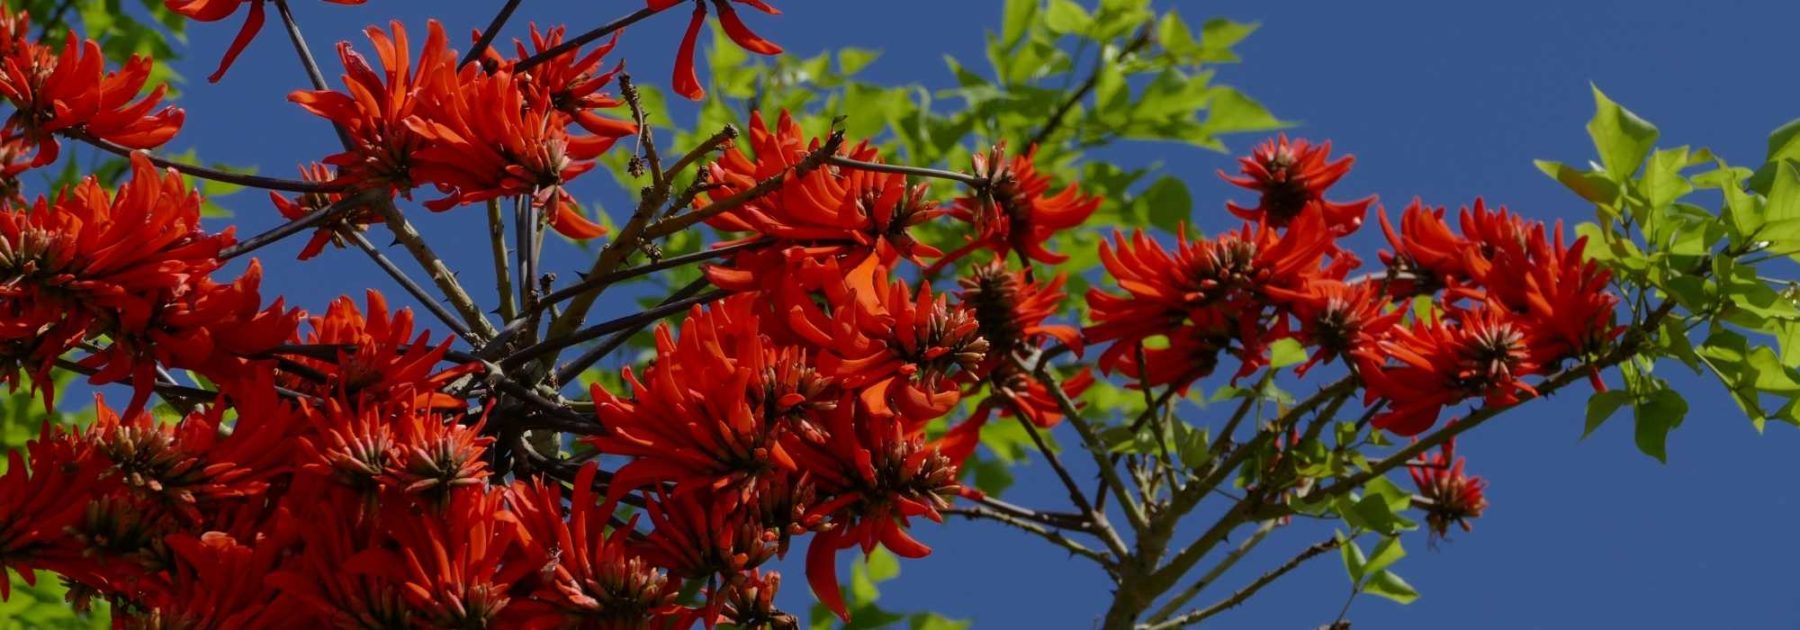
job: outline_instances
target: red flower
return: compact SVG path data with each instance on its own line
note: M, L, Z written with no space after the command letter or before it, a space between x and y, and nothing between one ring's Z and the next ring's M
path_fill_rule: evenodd
M1444 220L1444 208L1427 208L1416 198L1403 212L1399 232L1395 230L1384 212L1377 213L1386 238L1394 248L1394 252L1382 251L1378 256L1385 266L1409 275L1394 287L1394 295L1430 294L1454 281L1467 280L1469 273L1465 261L1465 254L1472 245L1452 232Z
M493 437L481 435L486 421L485 415L473 425L464 425L436 413L402 408L396 420L394 448L387 458L384 482L402 492L419 494L440 502L460 489L471 488L479 490L488 478L487 448L493 441Z
M941 252L914 239L908 230L945 213L924 198L926 185L907 187L904 175L829 166L798 174L796 166L821 147L821 140L807 138L785 110L771 131L759 113L752 113L749 131L753 159L734 146L709 168L709 182L716 186L700 199L705 202L742 194L768 178L787 177L776 190L707 220L707 224L724 232L751 232L745 239L769 239L772 246L734 253L731 264L708 266L708 278L722 288L741 291L776 288L804 261L837 258L843 267L855 267L871 255L890 265L900 256L917 263ZM859 161L879 162L878 150L864 142L843 155ZM718 244L732 245L743 240Z
M1465 532L1471 531L1470 520L1479 517L1488 505L1483 495L1487 483L1481 477L1464 475L1464 459L1454 455L1455 439L1446 442L1436 455L1421 454L1419 461L1409 464L1408 470L1425 504L1426 519L1433 538L1445 538L1450 526L1457 525Z
M861 412L858 406L845 404L825 415L826 437L821 442L791 435L792 451L803 469L811 474L821 495L827 497L809 510L810 514L830 517L831 522L810 541L806 559L807 576L816 597L841 618L849 619L838 585L835 557L838 550L860 545L866 554L880 544L901 557L918 558L929 554L931 549L907 533L910 518L920 517L941 523L941 510L960 489L956 482L957 466L936 450L928 447L919 435L909 435L897 418L886 418Z
M973 196L958 199L951 215L972 224L976 232L970 243L937 263L934 267L941 266L977 248L989 249L1003 258L1015 251L1028 258L1052 264L1067 261L1067 256L1047 250L1044 244L1058 233L1080 225L1097 210L1102 201L1101 197L1084 195L1077 184L1070 184L1054 195L1050 194L1051 180L1038 172L1034 163L1036 146L1008 162L1003 144L986 153L973 156L973 174L989 183L990 188Z
M424 143L403 123L419 109L426 93L454 91L429 82L454 81L457 61L440 24L432 20L428 25L428 36L417 65L412 65L407 35L401 23L391 21L392 38L374 26L365 30L385 71L379 73L346 42L339 42L338 53L347 73L343 78L347 92L298 90L289 94L289 100L342 128L353 141L350 149L327 157L323 162L337 168L340 180L356 188L385 188L394 192L406 192L415 187L412 170L415 156Z
M1300 326L1296 338L1306 345L1317 348L1307 361L1296 367L1296 375L1303 376L1312 366L1339 358L1375 351L1387 332L1403 318L1406 310L1393 306L1384 288L1385 280L1370 280L1349 284L1337 280L1321 279L1310 282L1303 291L1292 292L1270 288L1286 302Z
M694 64L695 47L707 13L707 0L692 0L695 8L676 57L672 88L678 94L697 101L704 97L705 91L699 81ZM779 15L780 11L772 7L763 0L710 0L719 13L720 23L728 37L739 46L748 51L764 55L776 55L783 52L781 47L758 36L749 30L733 8L732 3L743 4L770 15ZM646 0L647 8L656 11L666 10L681 4L684 0Z
M601 117L591 110L616 108L624 103L604 91L623 68L622 60L610 70L603 70L602 59L615 48L618 41L618 31L610 40L584 55L573 49L544 61L519 74L536 88L525 91L528 98L547 99L548 104L534 103L533 107L550 107L562 112L591 135L571 137L570 142L581 147L580 152L604 153L617 139L633 135L638 131L635 124L629 121ZM516 42L518 61L542 53L564 42L565 27L558 26L541 33L534 22L531 26L532 48L528 51L523 42ZM512 62L504 59L492 48L488 48L486 58L493 68L509 67Z
M546 209L550 225L569 238L586 239L604 235L605 229L585 218L563 185L596 165L592 160L611 144L611 137L601 142L571 142L566 129L569 117L553 108L548 93L527 97L527 91L541 90L505 69L489 75L469 69L448 89L431 94L429 112L404 119L405 127L426 144L413 153L413 174L419 181L431 183L448 196L424 204L433 211L515 195L532 195L534 205Z
M244 287L254 294L256 268L246 275L247 287L211 284L205 276L219 267L218 252L232 241L231 232L210 236L199 229L199 196L188 190L181 176L155 168L141 154L132 159L132 176L113 196L92 176L51 203L41 198L30 208L0 210L0 299L0 342L12 347L6 359L26 363L50 406L53 394L44 375L55 360L84 339L106 334L116 340L113 350L89 358L86 365L104 369L95 382L110 382L126 376L136 379L138 394L132 408L146 401L154 378L152 357L196 367L212 358L214 347L209 329L223 312L239 313Z
M525 566L540 567L536 585L524 599L517 599L502 612L501 621L532 629L579 627L633 627L640 623L659 628L664 623L678 627L688 625L691 612L676 602L681 585L633 550L630 540L636 533L635 526L609 527L611 514L594 493L597 465L589 462L574 476L572 493L565 511L560 485L514 482L509 491L511 509L529 535Z
M420 331L415 338L413 312L407 307L391 314L384 296L371 289L366 294L368 313L366 318L348 297L341 297L331 302L324 315L308 319L311 332L299 341L334 353L329 360L315 357L295 356L292 361L321 375L324 383L296 378L288 385L324 396L340 396L349 401L367 400L377 401L416 398L422 407L460 407L462 402L439 392L443 387L462 375L478 370L480 364L469 364L442 370L436 368L449 351L453 339L448 337L434 347L430 343L430 331Z
M1373 426L1404 436L1417 435L1433 426L1442 408L1472 397L1483 397L1488 405L1513 404L1537 392L1522 379L1539 372L1531 350L1534 342L1515 318L1503 311L1487 306L1468 311L1454 312L1454 322L1434 320L1414 322L1411 326L1393 328L1391 340L1381 342L1379 354L1371 352L1361 357L1359 373L1366 385L1367 400L1388 399L1390 407L1372 420ZM1383 355L1399 360L1399 366L1383 367Z
M1375 201L1374 196L1350 202L1332 202L1324 199L1324 193L1350 170L1354 157L1348 156L1330 162L1330 142L1314 145L1305 140L1289 141L1284 133L1274 139L1259 145L1250 157L1240 159L1242 177L1232 178L1220 169L1219 176L1232 184L1261 193L1258 205L1252 209L1227 201L1227 209L1244 220L1265 222L1275 227L1284 228L1302 213L1319 214L1323 219L1323 224L1333 236L1348 235L1360 228L1369 205Z
M856 390L863 406L876 415L904 415L910 429L921 428L925 422L947 413L960 399L959 387L972 379L988 352L988 343L979 336L979 323L968 309L950 307L943 295L934 298L929 285L922 285L916 295L903 280L892 280L887 270L871 258L846 273L838 270L835 261L809 269L807 274L825 293L829 314L796 288L783 298L790 328L806 342L824 350L818 359L821 371L839 379L844 387Z
M23 32L15 32L0 67L0 93L16 110L7 121L7 128L20 130L40 145L32 167L56 162L60 149L54 134L80 134L137 150L162 146L178 132L185 118L180 108L170 107L151 113L161 101L167 86L157 84L148 95L138 98L149 77L154 62L150 58L132 55L121 70L107 73L99 44L91 40L78 40L73 33L67 35L60 55L50 47L23 40ZM10 14L0 8L0 20L10 20Z
M328 243L342 246L339 229L361 229L360 226L381 223L384 218L372 209L366 206L338 214L336 219L317 228L298 256L298 260L309 260L318 255ZM298 219L328 207L344 199L344 193L305 193L291 200L272 190L269 195L282 217L292 220ZM333 169L317 162L301 167L302 180L310 182L329 182L337 179Z
M542 568L520 561L527 534L516 518L506 510L505 493L474 486L451 494L440 509L420 509L401 500L384 499L381 525L388 535L388 543L362 553L343 570L379 577L397 583L415 622L427 627L492 627L500 612L510 603L512 589Z
M0 575L14 569L29 584L34 584L35 569L51 569L79 579L98 572L83 567L91 563L82 562L80 549L66 532L75 528L82 520L90 499L108 488L102 482L107 462L95 455L89 443L52 429L47 421L41 428L38 439L27 444L23 452L15 450L8 453L4 473L0 473ZM0 600L10 599L11 579L0 580Z
M234 13L247 2L250 6L245 23L230 45L215 72L207 78L210 83L218 83L242 51L257 34L265 21L264 8L265 0L164 0L166 8L178 14L202 22L220 21ZM339 5L361 5L367 0L324 0Z
M1532 240L1533 264L1526 267L1528 288L1525 298L1528 316L1547 349L1540 361L1546 363L1597 351L1624 332L1624 327L1615 324L1620 297L1610 291L1611 272L1584 255L1587 237L1578 238L1572 246L1565 247L1560 222L1556 228L1556 241L1553 248L1546 246L1540 230ZM1599 382L1596 371L1594 381Z
M267 627L290 628L299 627L291 612L271 605L278 593L264 585L263 577L275 567L287 550L290 541L272 538L253 541L253 546L243 544L226 532L210 531L197 535L183 533L170 536L165 540L173 562L168 572L167 583L147 593L140 600L144 608L125 607L116 623L123 628L160 628L177 627L210 628Z
M1101 244L1101 262L1126 295L1117 295L1093 287L1087 295L1094 324L1085 330L1089 342L1115 342L1100 355L1101 370L1139 374L1137 348L1145 348L1148 384L1174 384L1184 389L1217 365L1217 353L1236 340L1235 354L1243 361L1237 376L1250 374L1267 362L1264 353L1285 301L1316 279L1334 276L1348 266L1335 261L1330 269L1320 267L1333 244L1317 215L1303 213L1283 234L1266 225L1244 227L1209 240L1189 241L1182 230L1174 255L1140 231L1129 240L1115 232L1113 243ZM1167 345L1159 348L1145 345L1146 340L1166 336Z
M816 374L798 348L776 348L759 330L754 301L748 296L733 296L702 310L697 306L682 324L678 342L665 324L656 330L656 360L645 369L641 382L629 367L623 373L633 398L621 399L594 384L591 391L604 433L587 439L603 454L632 457L609 480L609 502L631 491L658 482L674 482L678 488L698 487L747 493L755 477L797 468L776 438L791 423L806 423L813 410L836 405L832 381ZM735 505L744 497L726 497Z

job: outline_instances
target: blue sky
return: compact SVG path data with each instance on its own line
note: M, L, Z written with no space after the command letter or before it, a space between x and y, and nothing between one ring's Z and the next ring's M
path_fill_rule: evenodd
M1220 74L1299 126L1293 134L1333 140L1338 150L1358 155L1358 167L1339 189L1343 198L1376 193L1395 211L1417 194L1432 204L1457 206L1479 195L1535 218L1582 220L1591 210L1531 167L1532 158L1585 161L1593 154L1582 129L1592 109L1589 81L1662 128L1661 146L1705 145L1737 163L1760 163L1767 132L1800 114L1800 87L1785 78L1800 3L1567 1L1349 3L1310 1L1177 3L1188 16L1221 15L1264 25L1238 49L1245 62ZM1686 423L1673 434L1667 466L1636 452L1624 420L1579 441L1584 390L1575 389L1488 425L1459 443L1472 471L1490 479L1490 510L1470 533L1430 551L1417 539L1396 569L1423 593L1411 607L1364 597L1350 612L1358 627L1567 628L1795 627L1800 624L1800 600L1792 592L1800 548L1786 542L1800 510L1792 480L1800 434L1778 424L1759 437L1719 388L1671 366L1667 375L1694 403ZM932 609L988 627L1087 627L1110 598L1100 571L1039 542L989 524L958 521L919 533L937 553L904 565L901 580L883 586L883 605L896 610ZM782 18L749 17L758 31L802 55L852 44L886 51L867 74L873 80L946 86L945 53L979 63L983 30L999 23L999 1L838 2L785 0ZM330 128L284 100L305 79L274 20L221 85L191 84L181 101L191 116L174 149L196 146L208 160L260 165L264 174L290 175L295 164L334 151ZM294 3L315 49L327 58L339 39L365 44L357 29L397 17L421 34L427 12L445 21L455 40L486 23L500 2L376 2L353 8L301 0ZM1228 628L1312 628L1335 618L1348 586L1335 558L1307 565L1216 625ZM331 252L308 265L287 264L300 242L270 248L267 285L299 305L320 309L331 297L373 286L395 297L401 293L357 252ZM1108 153L1121 163L1154 164L1189 181L1201 225L1220 220L1228 189L1211 174L1231 157L1182 146L1137 146ZM476 287L488 286L479 211L426 216L415 219ZM668 15L630 30L621 48L641 82L662 83L685 16ZM1280 531L1202 600L1217 598L1328 533L1303 523ZM529 19L584 28L636 9L640 2L526 1L512 35ZM188 58L176 68L196 81L208 74L238 25L191 25ZM1014 501L1060 509L1066 500L1042 464L1022 469ZM245 236L278 223L277 214L259 194L225 198ZM622 208L624 197L597 173L588 197ZM803 612L811 602L796 567L783 600ZM576 253L551 256L547 269L574 269Z

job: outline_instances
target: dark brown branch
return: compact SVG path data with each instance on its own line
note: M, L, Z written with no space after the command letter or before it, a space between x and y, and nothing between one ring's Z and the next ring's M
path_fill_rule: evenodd
M1151 630L1168 630L1198 623L1241 604L1267 585L1277 580L1307 561L1337 548L1340 544L1335 537L1312 545L1263 575L1225 599L1208 607L1175 617L1165 622L1150 626Z
M65 136L88 144L107 152L127 158L135 152L145 155L149 161L159 167L172 169L183 174L224 183L267 190L304 193L326 193L342 191L347 187L343 184L282 179L230 172L186 163L177 162L156 156L146 151L135 150L88 134L79 130L68 130L59 133Z
M750 240L679 256L668 257L655 262L625 269L601 276L587 278L575 284L557 290L543 297L535 307L540 310L585 292L600 289L613 284L659 271L688 265L726 256L733 253L765 246L774 242L769 240Z
M460 337L472 345L480 342L461 321L411 278L373 244L360 230L346 229L341 231L351 242L361 249L385 272L415 298L419 303Z
M826 162L833 165L851 169L948 180L979 188L990 185L989 180L971 175L945 170L905 165L866 162L835 155L827 158Z
M715 300L729 294L724 290L715 290L701 295L667 304L625 317L609 321L561 336L556 336L512 354L500 363L505 367L515 367L534 358L554 352L616 332L634 328L680 312L695 305Z
M479 60L492 43L499 32L509 20L520 4L522 0L507 0L499 12L482 31L478 39L458 64L459 68Z
M329 221L358 207L374 203L386 194L375 190L367 190L324 207L221 250L219 257L222 261L235 258L267 246L307 229Z
M568 383L577 378L582 371L619 348L640 330L654 322L658 317L644 319L614 333L608 339L585 352L557 369L554 375L555 383ZM689 300L711 285L703 278L683 287L663 300L655 309L670 308L679 303L690 304ZM673 314L680 311L676 309L668 314Z
M584 45L658 13L655 9L643 8L619 19L569 39L558 45L520 61L515 66L516 71L522 72L560 55L579 48Z

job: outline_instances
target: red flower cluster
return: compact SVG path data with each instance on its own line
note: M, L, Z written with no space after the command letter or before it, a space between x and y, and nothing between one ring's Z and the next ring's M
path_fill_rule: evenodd
M946 257L939 266L958 259L971 251L982 249L993 251L1003 257L1015 251L1023 258L1054 264L1067 260L1067 256L1046 250L1045 243L1056 234L1078 226L1087 220L1100 206L1102 198L1084 195L1077 185L1071 184L1055 194L1051 194L1052 181L1038 171L1034 162L1036 147L1031 147L1024 154L1008 160L1003 144L984 154L976 154L972 160L973 174L987 184L972 195L958 199L952 215L971 224L974 231L969 244Z
M0 211L0 366L7 366L3 377L15 385L20 368L32 374L49 407L54 396L47 373L65 353L78 348L94 349L77 367L93 370L93 383L130 381L137 391L129 407L136 411L146 402L157 379L156 365L192 369L229 369L288 339L296 318L277 302L263 309L258 288L261 270L253 264L241 279L226 285L215 282L208 275L220 267L219 251L233 242L230 230L214 236L199 229L200 200L175 173L158 170L141 154L132 158L132 178L111 195L92 177L53 200L40 198L28 208L8 207ZM90 343L108 337L111 344L97 349Z
M1368 402L1388 405L1372 424L1404 436L1430 429L1444 407L1477 397L1493 405L1511 404L1536 394L1526 378L1544 373L1566 360L1596 356L1622 331L1613 321L1619 298L1609 291L1609 273L1584 257L1585 239L1566 245L1557 224L1554 239L1545 226L1480 203L1463 210L1460 236L1445 226L1442 210L1428 210L1416 203L1404 212L1397 232L1383 214L1381 223L1395 251L1380 254L1388 272L1355 280L1348 276L1361 262L1336 242L1359 227L1370 199L1340 204L1323 196L1348 170L1351 158L1329 161L1327 146L1281 138L1257 148L1233 183L1262 193L1257 208L1228 204L1229 211L1251 223L1210 239L1190 240L1183 233L1174 253L1142 233L1102 245L1101 260L1124 294L1095 289L1087 295L1094 322L1086 331L1091 342L1114 342L1100 355L1100 368L1129 374L1142 386L1172 385L1182 389L1213 372L1224 353L1238 359L1240 378L1267 365L1266 348L1279 339L1294 339L1313 351L1300 372L1326 361L1344 360L1362 380ZM1409 300L1431 298L1430 314L1407 319Z
M722 231L751 233L741 239L718 244L718 248L757 241L768 245L734 252L730 264L707 267L708 278L716 285L731 290L778 289L787 282L782 271L800 268L804 263L836 259L845 267L856 267L871 257L890 267L901 257L916 264L941 252L912 238L910 228L945 214L934 202L924 199L925 184L909 187L902 175L830 166L802 170L809 159L824 149L823 141L808 138L784 111L774 129L768 129L759 113L752 113L748 138L754 157L733 146L707 173L714 188L701 199L702 204L749 193L761 182L784 177L774 191L709 219L708 225ZM832 154L856 160L879 162L878 150L866 143Z
M1420 460L1409 465L1408 470L1423 500L1428 526L1433 537L1444 538L1452 525L1456 525L1466 532L1472 530L1469 521L1480 516L1488 504L1483 494L1487 483L1480 477L1464 475L1464 458L1454 456L1455 439L1444 444L1438 453L1420 456Z
M133 55L121 70L109 72L98 42L68 35L60 49L32 40L28 16L0 5L0 94L14 110L0 130L0 136L19 142L36 143L36 154L23 168L34 168L55 162L61 153L56 134L94 139L133 149L153 148L168 142L180 129L186 115L177 107L157 109L167 88L159 84L140 98L154 62L150 58ZM22 154L8 161L23 161Z
M420 184L431 184L447 196L425 204L434 211L511 196L531 195L551 226L570 238L585 239L602 235L606 230L584 216L563 185L593 167L594 160L618 138L635 132L632 125L595 116L590 110L619 104L601 92L617 71L602 70L601 58L611 47L610 43L585 56L572 49L522 71L514 66L527 57L523 43L518 46L519 58L507 59L489 50L488 63L460 66L440 24L432 21L418 62L414 65L406 30L396 22L386 32L372 27L367 32L384 71L379 72L345 42L338 46L347 91L295 91L289 99L340 127L352 141L345 151L325 158L325 163L338 168L337 181L353 190L374 189L406 194ZM533 47L541 52L561 43L562 28L546 34L533 31ZM574 125L587 134L571 132Z

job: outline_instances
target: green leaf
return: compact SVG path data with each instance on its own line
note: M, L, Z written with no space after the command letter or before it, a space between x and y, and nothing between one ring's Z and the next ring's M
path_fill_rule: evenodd
M1291 338L1282 338L1271 344L1270 349L1270 368L1282 368L1298 364L1306 361L1308 356L1306 348L1298 340Z
M1768 194L1764 214L1764 220L1770 223L1785 221L1800 221L1800 174L1791 162L1780 162Z
M1197 61L1209 63L1228 63L1238 61L1237 57L1230 49L1258 29L1260 25L1254 22L1248 23L1236 22L1221 18L1213 18L1204 23L1201 30L1200 42L1202 49L1202 55Z
M1666 442L1668 433L1682 422L1688 410L1687 402L1678 392L1665 386L1659 386L1636 402L1634 413L1636 425L1635 438L1637 445L1641 451L1663 463L1667 463Z
M1605 167L1615 181L1625 181L1635 172L1648 154L1658 136L1656 127L1608 98L1597 86L1592 86L1597 109L1587 128Z
M1092 22L1092 17L1083 7L1072 0L1051 0L1044 21L1045 26L1054 34L1076 34L1085 32Z
M881 55L880 51L853 47L849 47L838 50L838 63L840 71L845 75L853 75L858 73L876 60Z
M1016 47L1026 34L1041 4L1041 0L1006 0L1003 12L1002 29L999 43L1002 50L1009 51Z
M1391 600L1403 605L1410 604L1418 599L1418 592L1408 583L1397 575L1387 571L1378 571L1371 574L1367 583L1363 588L1364 592Z
M1402 546L1398 536L1390 536L1382 539L1373 550L1363 568L1364 574L1371 574L1382 571L1404 557L1406 553Z
M912 615L909 619L910 630L966 630L974 625L971 620L952 619L932 612L919 612Z
M1611 390L1595 394L1589 398L1584 429L1582 435L1582 439L1587 437L1613 415L1626 403L1632 401L1633 396L1630 392L1621 390Z
M1209 89L1208 116L1199 129L1203 134L1202 139L1210 140L1214 136L1225 134L1273 130L1288 127L1288 123L1277 118L1259 102L1231 87L1217 86ZM1194 139L1194 143L1205 145L1200 139Z
M1539 170L1565 186L1582 198L1596 204L1611 204L1618 198L1618 185L1606 177L1604 173L1586 171L1558 162L1542 160L1534 160L1534 164Z
M1186 184L1180 179L1173 176L1163 176L1156 181L1138 197L1144 209L1140 216L1146 216L1151 225L1174 233L1190 215L1193 207L1193 199Z
M1366 563L1366 557L1353 538L1349 538L1338 532L1335 536L1339 542L1340 555L1346 572L1354 585L1360 585L1364 574L1363 570Z

